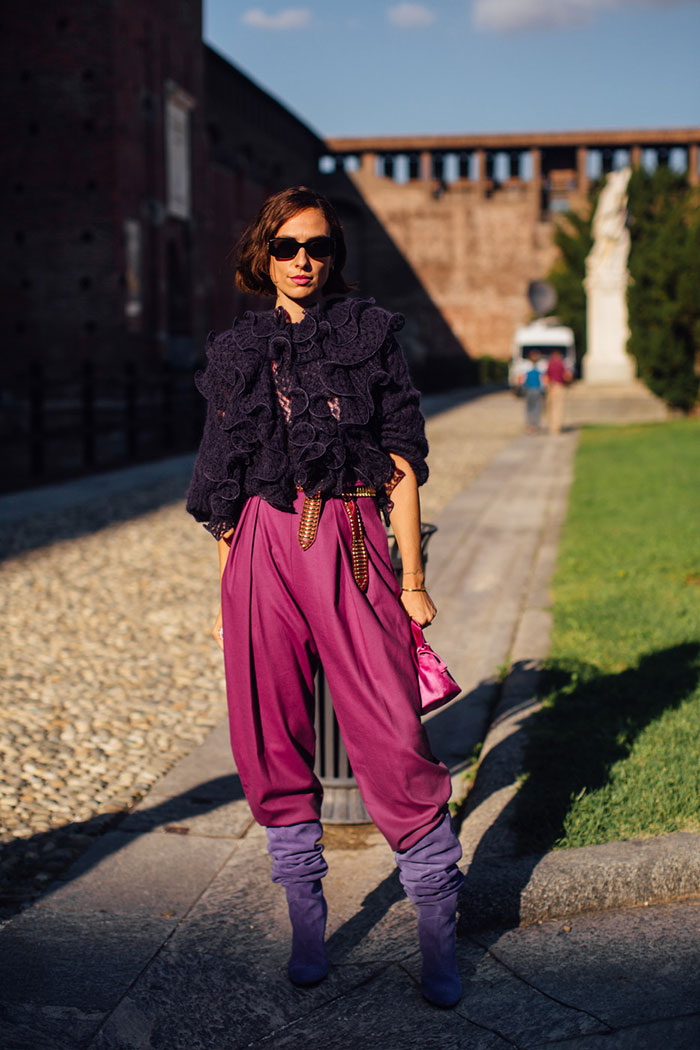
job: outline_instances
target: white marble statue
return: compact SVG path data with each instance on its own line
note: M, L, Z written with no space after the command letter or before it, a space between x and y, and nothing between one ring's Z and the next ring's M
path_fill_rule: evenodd
M610 173L601 192L593 219L593 247L586 260L586 277L584 283L587 299L587 351L583 361L583 379L588 384L616 385L632 382L636 374L635 360L627 353L626 346L629 335L626 297L629 278L627 263L630 246L630 237L626 222L627 214L627 190L631 169L627 167Z

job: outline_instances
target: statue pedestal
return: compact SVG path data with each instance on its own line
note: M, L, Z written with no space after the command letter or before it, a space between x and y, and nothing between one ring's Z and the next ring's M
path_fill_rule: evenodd
M584 382L597 385L628 384L636 378L636 362L625 349L629 335L626 302L627 273L623 271L615 280L601 280L595 277L588 277L585 282L587 297L587 351L583 358L582 369Z
M582 374L584 382L590 385L598 385L602 386L619 385L624 386L634 381L636 374L635 362L627 354L625 359L613 361L604 360L587 363L586 359L588 355L585 355L583 362Z

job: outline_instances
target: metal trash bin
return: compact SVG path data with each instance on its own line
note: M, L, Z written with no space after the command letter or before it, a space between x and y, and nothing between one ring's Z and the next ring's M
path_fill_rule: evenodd
M324 793L321 815L322 821L329 824L351 824L372 822L363 802L357 783L353 775L333 707L330 692L322 668L319 668L315 680L315 711L316 749L315 772L321 782ZM395 573L399 579L402 573L402 562L395 537L389 531L388 536L391 561ZM427 548L430 538L437 530L437 526L427 523L421 526L421 546L423 565L427 564Z

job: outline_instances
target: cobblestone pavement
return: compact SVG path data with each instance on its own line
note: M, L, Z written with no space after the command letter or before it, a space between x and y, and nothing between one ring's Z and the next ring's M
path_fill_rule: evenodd
M172 482L168 504L143 514L143 492L62 514L55 528L67 538L14 555L0 566L0 595L5 612L0 669L4 685L0 708L0 843L4 844L0 873L0 914L7 913L39 892L123 811L133 805L170 766L204 739L209 730L226 716L221 656L208 633L218 605L215 543L184 511L181 498L172 503ZM424 518L429 521L522 427L522 407L507 393L495 393L445 411L429 419L431 478L424 491ZM37 531L45 535L52 523L37 518L14 525L5 547L35 546Z

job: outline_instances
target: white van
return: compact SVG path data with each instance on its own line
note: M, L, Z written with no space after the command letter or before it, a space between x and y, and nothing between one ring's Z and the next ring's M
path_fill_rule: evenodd
M528 325L517 328L514 336L511 361L508 376L509 386L517 392L522 392L519 379L526 370L526 361L532 351L538 351L540 355L539 369L545 372L550 354L556 349L561 353L565 367L573 376L576 363L574 335L571 329L560 324L556 317L539 318Z

